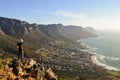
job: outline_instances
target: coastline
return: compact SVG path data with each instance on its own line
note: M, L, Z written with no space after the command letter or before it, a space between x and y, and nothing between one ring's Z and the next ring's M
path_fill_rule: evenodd
M99 62L97 58L99 58L97 57L101 55L93 54L91 57L91 59L94 65L95 64L98 66L100 66L104 68L105 69L109 70L120 71L120 69L114 68L116 67L107 66L107 65L100 62Z
M120 71L120 69L119 69L115 67L110 66L100 62L98 59L98 57L105 57L105 56L95 53L89 50L92 48L90 47L84 43L82 41L81 43L82 45L86 47L86 49L85 50L81 50L87 52L90 54L92 54L91 57L91 59L92 63L98 66L102 67L107 70L109 70Z

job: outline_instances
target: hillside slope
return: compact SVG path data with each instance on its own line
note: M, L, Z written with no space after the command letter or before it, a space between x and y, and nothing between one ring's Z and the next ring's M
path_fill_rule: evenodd
M4 52L11 53L16 53L16 44L18 40L18 39L23 38L25 42L25 49L27 54L25 55L36 56L31 54L33 54L35 49L39 47L41 47L41 45L47 45L50 43L48 42L53 42L57 40L60 41L77 41L75 40L80 39L92 37L96 37L96 35L92 33L88 32L83 28L79 26L75 26L69 25L71 26L65 26L61 24L51 24L47 25L39 24L33 23L35 24L29 24L28 22L15 19L0 17L0 35L1 33L0 38L1 38L0 41L1 44L0 45L1 47L0 48L2 52L0 53Z

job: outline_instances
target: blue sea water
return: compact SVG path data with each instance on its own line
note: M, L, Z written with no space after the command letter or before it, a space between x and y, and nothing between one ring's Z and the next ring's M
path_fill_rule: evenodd
M91 38L82 40L82 42L89 46L91 51L96 53L100 55L102 55L97 57L97 58L99 62L105 64L107 66L114 68L118 70L120 70L120 31L114 31L110 30L112 31L99 31L98 33L99 37L95 38Z

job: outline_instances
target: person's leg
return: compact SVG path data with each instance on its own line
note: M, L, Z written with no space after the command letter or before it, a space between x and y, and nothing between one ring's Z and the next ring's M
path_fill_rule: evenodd
M21 55L19 54L21 54L19 50L18 55L18 61L20 61L20 59Z
M22 50L21 57L21 61L23 61L24 57L24 52Z

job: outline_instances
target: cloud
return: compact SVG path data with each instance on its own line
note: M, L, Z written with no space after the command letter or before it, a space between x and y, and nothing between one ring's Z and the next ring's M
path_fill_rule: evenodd
M83 19L87 16L84 14L82 14L73 12L63 11L49 12L37 10L31 10L32 13L37 14L42 14L42 13L46 14L50 14L59 16L67 18L78 19Z
M45 20L43 22L45 21L45 23L62 23L66 25L71 25L69 24L74 25L75 25L86 26L84 27L88 26L92 26L99 30L100 29L120 29L120 19L118 18L108 18L101 16L103 17L95 16L94 16L87 14L87 17L86 14L72 12L66 11L56 11L52 12L46 11L34 10L30 11L35 14L34 17L35 15L37 19L38 17L38 16L44 19L41 20ZM59 17L56 17L57 16Z
M78 17L78 19L85 18L85 14L81 14L72 12L62 11L59 11L55 12L50 12L55 15L60 16L71 18L73 18L77 19Z

